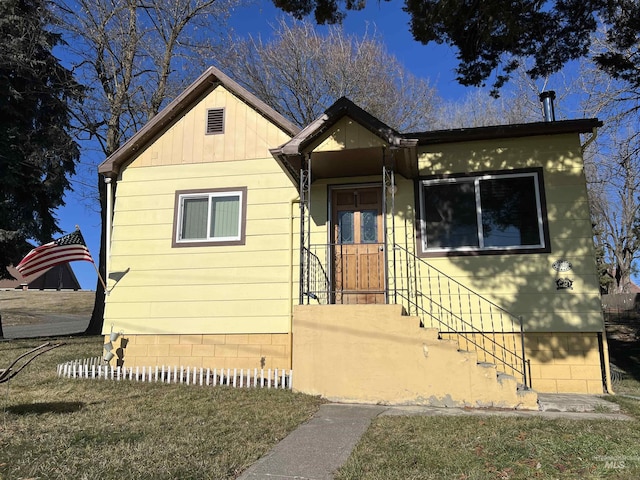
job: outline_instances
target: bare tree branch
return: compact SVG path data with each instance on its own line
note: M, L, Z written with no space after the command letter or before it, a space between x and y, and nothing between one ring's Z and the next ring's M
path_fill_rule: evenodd
M342 28L337 26L330 27L325 34L319 34L310 22L289 22L281 17L275 25L273 39L267 42L258 37L251 37L245 40L232 40L233 52L224 59L222 65L236 79L269 105L299 125L305 125L316 119L329 106L340 97L346 96L367 111L399 131L425 130L434 120L434 107L439 101L434 88L425 80L417 78L408 72L393 55L389 54L375 34L361 37L346 34Z

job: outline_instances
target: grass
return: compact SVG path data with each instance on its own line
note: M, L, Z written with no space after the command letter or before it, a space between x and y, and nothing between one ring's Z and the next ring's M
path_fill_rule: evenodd
M0 479L217 479L233 479L297 426L309 418L318 408L321 399L280 390L244 390L221 387L200 387L177 385L140 384L127 382L58 379L54 368L59 362L101 354L102 337L65 338L65 345L41 356L10 382L0 387ZM42 342L34 340L0 343L0 366L7 365L9 360Z
M335 478L339 480L356 479L404 480L409 479L512 479L601 478L634 479L640 478L640 455L638 451L640 432L637 422L614 421L550 420L541 418L469 417L381 417L374 422L339 473Z
M0 290L0 313L3 326L9 326L40 323L44 322L49 315L82 315L89 319L92 311L95 297L95 291L46 291L30 290L26 291L18 290Z
M67 344L37 359L7 386L0 384L0 479L233 479L319 408L320 399L279 390L237 390L221 387L195 387L103 381L57 379L54 365L64 361L101 354L102 337L82 337L65 340ZM640 401L619 395L611 398L637 421L579 421L500 417L380 417L374 421L344 466L337 473L336 480L394 480L447 479L464 480L525 479L640 479L640 427ZM640 397L640 345L633 332L619 329L609 342L612 360L625 372L614 385L616 392ZM35 340L0 343L0 367L40 342ZM27 297L14 296L8 300L0 291L0 313L12 312L35 313ZM39 307L43 315L66 307L66 313L82 312L82 306L54 299L55 305Z

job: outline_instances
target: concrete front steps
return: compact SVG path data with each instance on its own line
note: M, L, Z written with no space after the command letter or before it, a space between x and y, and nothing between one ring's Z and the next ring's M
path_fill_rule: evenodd
M336 402L395 405L425 405L447 407L497 408L538 410L537 395L535 391L519 389L515 377L498 372L494 364L479 363L476 351L459 351L456 341L440 339L438 330L421 328L418 317L406 316L403 307L398 305L304 305L295 307L293 322L293 390L320 396Z

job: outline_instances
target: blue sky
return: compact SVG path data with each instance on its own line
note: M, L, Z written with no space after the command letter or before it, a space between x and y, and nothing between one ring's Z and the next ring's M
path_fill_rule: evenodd
M438 88L440 95L445 99L456 99L465 95L468 90L456 82L453 70L457 64L454 51L445 45L430 44L426 46L414 40L409 30L409 15L402 10L403 2L394 1L369 1L366 8L360 11L349 11L343 24L347 32L361 34L376 32L389 51L414 75L430 79ZM237 33L243 35L260 33L263 37L268 36L275 19L284 14L274 7L271 1L260 1L257 14L255 6L237 9L232 18L232 26Z
M441 97L448 100L453 100L463 97L469 90L457 84L453 70L456 66L455 53L446 46L433 44L425 46L413 40L408 25L409 17L402 9L402 2L371 1L364 10L356 12L348 12L344 25L347 32L360 34L376 32L387 48L410 71L417 76L427 78L436 86ZM76 192L71 192L66 195L66 206L57 211L60 227L64 233L72 232L79 225L94 259L98 260L100 235L100 220L96 205L91 206ZM230 18L230 26L240 35L261 35L263 39L269 37L276 18L284 14L274 7L271 1L263 0L252 6L236 9ZM83 289L96 289L97 276L94 267L88 262L73 262L72 267ZM96 152L83 152L83 162L87 163L90 155L96 156ZM94 163L102 160L99 156L90 159Z

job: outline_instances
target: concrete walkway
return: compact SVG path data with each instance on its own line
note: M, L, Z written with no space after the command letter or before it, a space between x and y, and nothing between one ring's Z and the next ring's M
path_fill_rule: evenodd
M358 405L324 404L310 421L300 426L278 444L268 453L240 476L238 480L279 479L300 479L329 480L333 479L333 472L343 465L358 441L370 425L372 419L384 412L389 407Z
M300 426L278 444L262 458L243 473L237 480L332 480L334 472L344 464L351 452L374 418L380 416L420 415L427 416L450 416L454 415L528 417L535 416L552 419L593 420L593 419L630 421L634 418L620 413L618 405L593 395L539 394L541 410L535 411L469 409L412 406L380 406L337 404L324 404L310 421Z
M47 317L47 320L40 323L32 324L9 326L3 326L4 340L27 338L45 337L52 336L70 335L84 332L88 325L90 319L85 315L64 314L66 315L51 315Z

